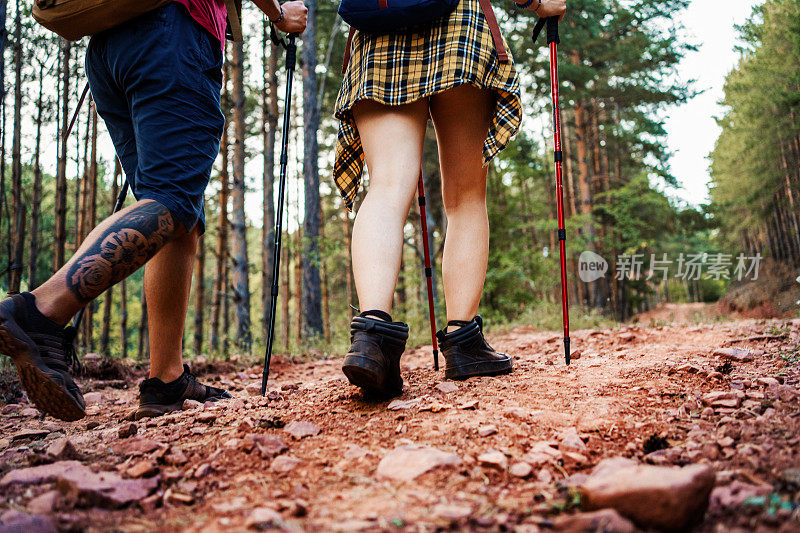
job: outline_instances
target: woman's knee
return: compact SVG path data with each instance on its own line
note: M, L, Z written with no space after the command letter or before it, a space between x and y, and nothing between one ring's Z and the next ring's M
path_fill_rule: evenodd
M364 203L373 204L379 207L385 214L395 213L407 214L408 207L413 197L413 190L398 181L387 180L382 182L371 183L368 185L366 194L364 199Z
M464 212L468 212L472 213L477 211L486 210L486 192L485 187L481 188L462 188L448 191L448 190L443 191L443 203L447 217Z

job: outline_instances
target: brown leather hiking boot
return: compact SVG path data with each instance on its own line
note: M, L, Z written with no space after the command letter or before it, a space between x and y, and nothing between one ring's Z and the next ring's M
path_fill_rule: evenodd
M65 421L74 421L85 417L85 404L79 388L72 379L71 372L80 368L73 344L74 329L59 326L40 313L35 305L35 298L29 292L15 295L0 302L0 353L9 356L16 366L21 384L28 397L39 410Z
M462 380L477 376L490 376L511 372L513 368L513 359L506 354L496 352L486 341L483 335L483 322L481 316L475 316L472 321L450 321L447 325L460 326L457 330L447 333L447 327L435 333L446 362L445 378L455 380Z
M140 401L139 406L133 415L134 420L150 417L157 417L182 408L184 400L189 399L201 402L216 401L233 397L228 392L222 389L202 384L197 379L189 370L188 365L183 364L184 371L182 375L174 381L167 383L158 378L149 378L140 383Z
M345 358L342 370L352 384L361 388L369 395L379 397L393 397L402 393L403 384L399 363L405 348L409 333L408 325L401 322L392 322L388 313L377 311L367 311L353 318L351 325L351 347ZM385 321L377 319L385 317Z

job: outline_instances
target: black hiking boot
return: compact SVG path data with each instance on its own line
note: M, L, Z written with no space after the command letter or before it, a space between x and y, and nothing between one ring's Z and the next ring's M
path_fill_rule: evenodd
M133 415L134 420L151 417L157 417L182 408L184 400L189 399L203 403L207 401L216 401L233 397L228 392L222 389L202 384L197 379L189 370L188 365L183 364L184 371L182 375L174 381L167 383L158 378L148 378L139 385L140 393L139 406Z
M80 367L73 345L74 328L64 328L43 315L36 307L34 295L22 292L0 302L0 353L9 356L16 366L21 384L28 397L39 410L64 421L74 421L85 417L85 404L81 393L71 376L72 371L78 371Z
M452 380L462 380L477 376L492 376L511 372L513 367L513 359L506 354L496 352L486 341L483 335L483 322L481 316L477 316L471 321L449 321L448 326L461 326L457 330L447 333L447 327L435 333L446 362L445 377Z
M353 318L351 325L351 347L345 358L342 370L352 384L362 388L369 395L379 397L393 397L402 394L403 385L399 362L404 351L409 334L409 326L401 322L392 322L390 314L380 311L367 311Z

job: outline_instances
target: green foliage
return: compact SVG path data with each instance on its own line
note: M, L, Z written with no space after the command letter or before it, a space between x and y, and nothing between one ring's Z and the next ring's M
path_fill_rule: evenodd
M764 244L768 252L776 255L774 235L782 228L772 227L775 215L782 209L794 214L796 221L800 188L797 174L798 156L796 141L800 135L800 6L799 0L769 0L756 8L748 21L739 29L743 44L739 48L741 56L738 65L727 77L723 102L728 111L717 120L722 130L711 156L711 212L721 228L722 239L728 243L753 248L752 241ZM769 242L762 242L761 232L770 232Z

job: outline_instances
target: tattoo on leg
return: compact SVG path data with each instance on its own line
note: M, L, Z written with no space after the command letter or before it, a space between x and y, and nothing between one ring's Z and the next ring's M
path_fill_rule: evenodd
M175 229L173 218L168 209L158 202L151 201L136 207L114 222L90 247L82 256L76 259L69 269L67 275L67 286L80 301L88 302L100 295L107 288L129 276L155 255L173 234Z

